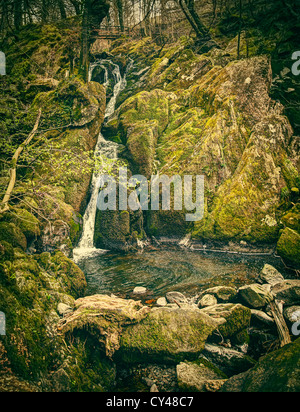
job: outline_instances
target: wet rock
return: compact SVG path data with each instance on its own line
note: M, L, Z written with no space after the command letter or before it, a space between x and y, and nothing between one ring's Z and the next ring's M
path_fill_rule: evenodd
M196 363L188 362L182 362L176 367L178 383L179 387L182 391L193 392L206 392L206 384L211 381L216 381L220 379L224 384L224 376L218 373L214 370L206 366L200 361Z
M238 292L239 292L239 297L248 305L253 308L260 308L264 307L273 299L267 289L263 286L258 284L250 284L252 285L247 285L240 288Z
M288 307L284 309L284 316L288 322L292 323L300 321L300 306L293 305L295 306Z
M198 304L199 308L201 308L213 306L217 304L218 302L216 298L212 295L208 294L206 294L199 300Z
M285 281L277 284L272 287L272 292L275 296L277 300L281 300L284 301L285 305L288 306L296 305L300 303L300 280L285 280Z
M135 287L133 291L133 294L138 295L142 295L147 293L147 288L143 287Z
M223 286L217 286L206 290L203 293L211 295L213 295L218 301L223 302L228 302L232 300L237 294L237 290L231 287Z
M278 270L272 266L268 264L265 264L261 272L258 277L258 281L269 284L274 285L283 281L284 281L284 278Z
M206 344L204 349L201 355L202 356L213 364L228 376L232 376L245 371L253 367L256 363L256 361L247 355L234 349L218 346L219 345Z
M84 331L89 330L91 334L94 334L98 341L100 346L103 345L107 356L111 358L114 353L120 347L119 343L122 327L138 322L146 316L151 309L143 306L140 301L127 300L114 297L110 297L106 295L94 295L75 300L75 311L71 314L60 321L58 325L58 329L61 334L72 333L74 329Z
M300 346L300 337L294 343L287 345L280 349L271 353L260 359L256 366L242 374L230 378L221 389L221 392L300 392L300 360L299 356Z
M240 304L232 304L219 304L205 308L201 309L201 312L206 314L215 319L224 319L227 321L219 326L218 330L224 338L232 337L233 336L245 329L250 325L251 313L250 309Z
M167 306L168 303L165 297L160 297L162 298L157 299L156 304L158 306L163 306L161 307Z
M251 309L251 313L252 317L253 318L260 322L261 322L267 326L274 326L275 324L275 322L273 318L269 316L264 312L259 310Z
M165 307L163 308L153 308L146 318L137 324L126 327L121 337L120 344L120 349L116 355L118 359L128 363L137 363L142 359L146 362L156 362L163 363L167 362L176 363L185 359L190 360L198 359L197 358L203 349L208 336L224 322L224 319L214 319L197 309L176 309Z

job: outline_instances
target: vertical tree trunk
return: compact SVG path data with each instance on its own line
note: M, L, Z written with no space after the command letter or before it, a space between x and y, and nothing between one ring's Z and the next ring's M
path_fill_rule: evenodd
M125 29L124 24L124 13L123 4L123 0L116 0L116 2L118 13L118 18L121 32L123 33Z
M61 18L62 19L66 19L67 17L67 15L65 7L64 0L58 0L58 5L60 10Z
M23 22L23 4L22 0L14 0L13 7L14 5L14 24L15 28L17 31L20 30L21 27Z
M86 1L84 6L83 15L82 29L81 50L81 73L83 78L85 82L88 82L89 59L89 31L90 33L89 26L89 13L88 2Z

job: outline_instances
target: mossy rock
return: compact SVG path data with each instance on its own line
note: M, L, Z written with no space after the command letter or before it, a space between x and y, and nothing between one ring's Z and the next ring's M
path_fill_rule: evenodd
M299 356L300 346L300 337L297 340L290 344L285 346L278 350L270 353L260 359L256 366L248 371L239 375L234 376L227 381L221 390L221 392L291 392L300 392L300 360Z
M294 230L288 227L283 230L281 235L277 244L277 253L285 260L297 268L300 268L300 234Z
M136 363L143 359L143 362L172 363L177 363L184 360L196 360L203 349L208 336L220 325L220 322L202 313L198 310L190 310L163 308L152 309L148 316L138 324L128 327L121 336L120 347L120 351L116 354L122 361Z
M12 211L11 215L9 219L10 221L19 227L26 237L28 242L40 236L40 223L38 219L31 213L28 211L24 209L17 208L13 208Z
M251 310L248 308L239 304L232 304L220 304L201 309L201 312L205 313L210 316L217 319L224 318L226 319L226 323L220 325L219 330L224 338L228 338L238 334L243 330L250 326Z
M14 259L14 250L13 246L9 243L5 241L1 240L3 241L0 241L0 262L11 261L15 260Z
M17 227L14 223L0 222L0 241L4 240L5 241L9 243L14 247L20 247L24 252L27 248L27 241L25 236L18 226Z

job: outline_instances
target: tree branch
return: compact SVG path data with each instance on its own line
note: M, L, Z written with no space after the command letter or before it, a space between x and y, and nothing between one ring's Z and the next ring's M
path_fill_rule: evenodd
M10 200L14 187L15 187L17 170L17 164L19 157L23 151L26 146L28 146L37 132L39 125L42 112L41 108L39 110L35 125L33 129L27 138L17 149L12 159L10 173L10 180L5 194L0 206L0 213L3 213L9 210L9 206L8 204Z

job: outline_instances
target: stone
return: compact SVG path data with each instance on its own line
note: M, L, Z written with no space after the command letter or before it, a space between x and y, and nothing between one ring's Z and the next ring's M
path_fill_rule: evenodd
M284 277L282 275L277 269L272 266L268 264L265 264L261 272L258 277L259 278L257 279L263 283L267 283L273 285L280 283L284 281Z
M300 359L299 355L300 351L300 338L299 338L290 344L285 346L278 350L270 353L260 359L258 363L251 369L239 375L231 377L223 386L220 391L225 392L270 392L275 393L279 392L283 393L288 392L300 392Z
M272 293L277 298L275 299L284 301L285 306L290 306L300 304L300 280L285 280L285 281L277 284L272 287Z
M206 359L213 364L228 376L232 376L244 372L253 367L256 363L256 361L247 355L241 352L234 349L207 343L201 355Z
M152 393L159 392L158 388L156 384L153 384L150 389L150 393Z
M216 381L221 378L223 383L223 375L219 374L218 373L199 362L191 363L193 362L181 362L176 368L178 384L179 388L183 391L190 392L206 392L206 383L213 380Z
M208 294L205 294L200 300L198 303L199 308L202 308L216 305L218 302L216 298L212 295Z
M167 303L168 305L166 298L164 297L160 297L162 298L158 298L156 302L157 307L158 306L163 306L161 307L167 306Z
M225 338L231 337L245 329L250 326L251 313L250 309L240 304L229 304L219 304L205 308L201 309L201 312L206 314L215 319L224 319L227 321L218 327L218 329L224 339Z
M218 392L225 383L228 380L226 379L219 379L217 380L209 380L205 382L205 388L206 392Z
M288 322L292 323L300 321L300 306L293 305L295 306L288 307L284 309L284 316Z
M269 303L272 298L269 292L263 286L256 283L255 284L247 285L242 287L238 290L238 294L241 299L248 305L253 308L260 308L264 307Z
M58 311L59 315L64 316L68 314L73 312L73 308L70 306L63 303L59 303L57 307L57 313Z
M133 294L142 295L142 294L146 294L147 292L147 288L143 287L135 287L133 291Z
M223 302L228 302L234 298L237 294L237 290L231 287L223 286L215 286L217 287L210 288L204 291L203 294L206 294L213 295L218 301Z
M166 363L177 363L183 360L196 360L203 349L208 336L224 322L224 319L214 319L203 313L198 309L187 309L162 307L160 308L153 308L145 319L133 325L126 327L122 334L120 342L120 350L116 354L117 358L126 363L139 363L143 358L143 362Z
M251 309L251 313L252 317L253 318L259 321L268 326L273 326L275 323L274 319L266 314L265 312L259 310L253 309Z

